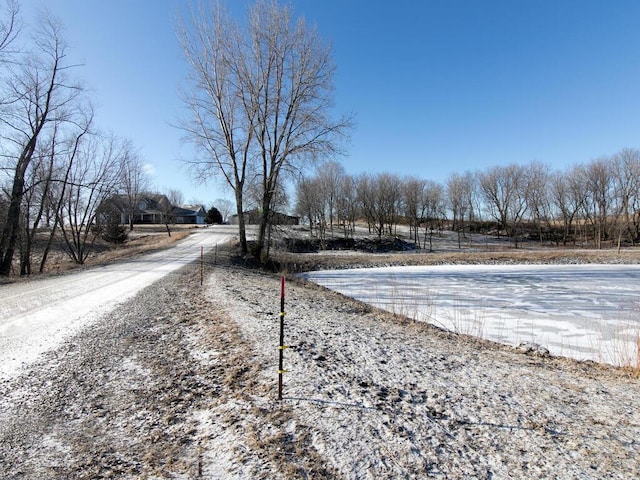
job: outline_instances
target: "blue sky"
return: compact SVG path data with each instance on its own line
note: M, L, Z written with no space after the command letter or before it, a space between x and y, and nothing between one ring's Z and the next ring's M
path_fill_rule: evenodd
M335 83L336 112L356 114L356 125L342 162L348 173L381 172L412 174L443 183L451 173L483 169L494 165L538 161L556 169L612 154L625 147L640 148L640 0L395 0L295 0L288 2L332 44L337 68ZM85 64L77 72L86 82L96 103L98 125L131 139L154 169L153 180L159 189L176 188L183 191L185 198L211 204L217 197L231 197L218 183L196 186L178 159L189 155L189 148L181 144L181 132L172 126L184 111L176 92L188 72L175 36L175 18L187 0L22 0L24 21L31 23L37 9L45 6L64 23L72 61ZM227 4L236 16L244 15L247 0L229 0Z

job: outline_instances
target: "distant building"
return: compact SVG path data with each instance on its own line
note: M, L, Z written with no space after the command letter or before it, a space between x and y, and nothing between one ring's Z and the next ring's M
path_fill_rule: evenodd
M172 210L173 217L176 224L194 224L201 225L205 224L206 212L204 206L200 205L182 205L180 206L174 206Z
M105 223L116 221L121 224L174 224L205 224L206 211L202 205L190 205L174 206L165 195L155 194L141 194L132 202L127 195L115 195L102 203L98 210L98 221Z

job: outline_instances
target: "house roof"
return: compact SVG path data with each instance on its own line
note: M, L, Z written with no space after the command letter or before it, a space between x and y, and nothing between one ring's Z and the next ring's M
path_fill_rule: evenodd
M204 212L204 207L201 205L183 205L179 206L174 206L172 210L175 215L184 216L197 216L200 212Z
M200 204L184 204L179 207L188 210L198 211L201 210L205 210L204 206Z

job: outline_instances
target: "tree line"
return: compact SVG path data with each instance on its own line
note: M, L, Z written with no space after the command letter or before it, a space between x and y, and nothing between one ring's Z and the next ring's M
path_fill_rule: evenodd
M633 244L639 240L639 155L636 149L625 149L616 154L557 172L540 163L497 166L482 171L451 174L444 184L414 176L402 177L392 173L348 175L337 162L323 163L314 175L305 175L309 161L340 155L339 140L347 134L352 124L350 116L332 118L334 65L330 47L287 6L281 8L275 0L258 0L249 10L244 22L235 21L220 3L199 2L179 30L179 38L191 72L182 98L191 115L181 123L187 141L195 146L196 156L189 162L194 176L205 181L214 176L222 177L234 192L242 252L248 252L244 216L247 205L256 206L260 214L259 236L252 252L264 260L268 257L270 222L275 207L286 204L285 180L303 178L297 182L296 212L312 226L312 232L322 240L337 228L346 236L352 235L357 221L364 220L370 231L380 236L394 233L398 223L409 224L412 239L425 245L435 231L446 226L458 232L459 244L472 231L492 232L512 238L516 245L526 237L563 244L593 244L599 249L606 243Z
M402 177L392 173L348 175L340 164L333 162L323 165L314 175L305 177L298 181L296 211L311 226L312 232L323 241L329 231L334 235L336 229L347 237L353 235L357 220L366 222L370 232L379 235L393 235L398 224L409 225L412 239L418 243L421 231L423 247L436 231L446 227L458 232L459 247L468 232L493 233L510 237L516 245L525 238L553 242L558 245L589 245L600 249L606 244L617 246L636 244L640 239L640 150L626 148L615 154L556 171L539 162L496 166L477 172L452 173L443 184L413 176Z
M0 9L0 276L11 274L17 255L21 276L32 273L33 247L37 233L44 229L48 236L39 263L39 270L43 272L55 235L62 235L67 254L77 263L83 264L99 231L94 225L99 205L107 198L117 193L124 194L133 202L136 195L148 185L142 162L132 142L114 134L100 131L95 122L94 110L86 89L74 75L78 68L68 58L68 46L64 39L62 26L52 15L46 15L32 27L22 24L18 2L9 0Z

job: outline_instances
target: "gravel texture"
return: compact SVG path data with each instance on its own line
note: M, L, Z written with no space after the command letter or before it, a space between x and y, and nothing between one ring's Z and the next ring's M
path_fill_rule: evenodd
M613 368L524 353L394 317L310 284L292 281L287 284L286 313L286 365L284 401L276 401L278 325L280 278L233 264L223 254L209 260L205 286L190 266L170 274L40 359L26 374L0 383L0 479L84 478L335 478L358 479L405 478L640 478L640 382Z

